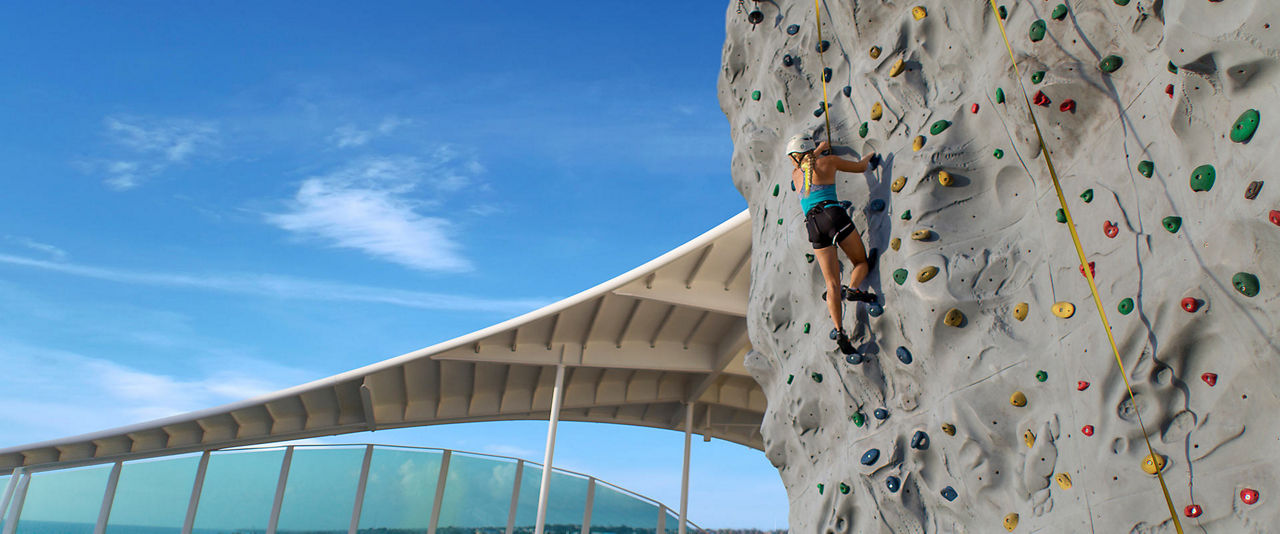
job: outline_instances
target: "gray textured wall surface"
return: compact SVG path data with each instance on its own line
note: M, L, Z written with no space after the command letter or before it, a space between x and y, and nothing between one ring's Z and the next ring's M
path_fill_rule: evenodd
M1057 21L1054 0L1003 0L1009 36L1028 92L1048 100L1032 107L1042 126L1138 401L1130 402L1059 208L1019 86L990 6L982 0L822 1L822 34L831 46L821 56L813 2L729 2L719 95L734 137L733 180L749 204L754 225L748 366L769 397L763 430L767 453L788 488L793 532L997 532L1017 513L1019 532L1174 532L1156 479L1142 469L1148 453L1134 411L1141 411L1183 526L1190 532L1274 532L1280 529L1278 431L1280 248L1279 160L1280 3L1270 0L1070 1ZM827 137L821 110L823 65L831 69L828 113L838 154L853 157L874 149L886 156L883 166L865 174L839 174L837 184L868 247L881 252L867 285L882 296L883 311L847 304L845 326L866 322L856 341L869 361L852 365L834 348L817 263L812 263L783 145L795 132ZM1229 136L1238 117L1251 108L1260 112L1260 125L1247 143ZM1211 188L1191 177L1204 164L1216 174ZM1107 74L1098 65L1109 54L1123 58L1121 67ZM1052 312L1059 301L1074 304L1075 314L1063 319ZM1257 276L1259 290L1241 286L1239 272ZM943 323L952 308L964 315L959 327ZM1047 35L1034 43L1030 30L1039 19ZM928 266L940 270L930 281L916 278ZM764 15L758 26L746 20L754 8ZM917 433L927 436L927 447L911 447ZM880 454L869 466L860 461L873 448ZM929 128L942 119L951 125L935 135ZM1019 391L1028 401L1020 408L1010 400ZM951 186L939 184L939 171L951 174Z

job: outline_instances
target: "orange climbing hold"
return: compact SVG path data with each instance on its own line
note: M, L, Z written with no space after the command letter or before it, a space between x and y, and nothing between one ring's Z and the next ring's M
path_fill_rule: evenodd
M1090 437L1094 434L1094 427L1091 425L1084 425L1082 428L1082 432L1085 436Z
M1280 210L1271 210L1269 214L1269 220L1274 224L1280 226Z
M1118 234L1119 229L1118 226L1110 221L1104 221L1103 230L1104 228L1104 234L1109 238L1115 238Z
M1084 391L1089 387L1090 383L1087 381L1082 380L1077 382L1077 390L1080 391Z
M1075 108L1075 101L1072 99L1066 99L1061 103L1059 107L1060 111L1065 112L1074 112Z
M1088 267L1089 265L1090 276L1091 274L1095 279L1096 277L1095 262L1089 262ZM1079 265L1079 271L1082 277L1085 276L1084 271L1084 265Z
M1034 104L1039 106L1046 107L1050 104L1050 100L1042 91L1038 91L1034 96L1033 101Z
M1181 300L1181 307L1189 313L1193 313L1197 311L1200 306L1200 302L1196 299L1192 297L1187 297Z
M970 111L975 114L978 113L979 109L979 104L974 102L971 106Z

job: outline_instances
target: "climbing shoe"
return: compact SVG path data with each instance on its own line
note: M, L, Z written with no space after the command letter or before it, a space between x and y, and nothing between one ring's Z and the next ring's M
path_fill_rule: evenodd
M876 302L877 298L875 294L857 289L845 288L844 295L845 299L849 301L873 303Z
M833 329L830 334L830 338L836 341L841 352L846 355L851 355L856 353L856 349L843 329Z

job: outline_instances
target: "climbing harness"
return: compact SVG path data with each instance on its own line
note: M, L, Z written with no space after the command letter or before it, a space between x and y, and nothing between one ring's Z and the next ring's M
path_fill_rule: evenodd
M1183 534L1183 530L1166 484L1161 473L1163 461L1154 451L1133 392L1098 291L1092 270L1082 268L1108 339L1125 385L1130 402L1133 406L1151 459L1155 464L1155 474L1158 480L1172 520L1178 534ZM1021 75L1009 40L995 0L988 0L992 9L1015 71L1015 75L1027 106L1050 176L1081 265L1088 265L1087 259L1076 230L1048 149L1033 111L1031 99L1021 81Z
M825 49L822 45L823 41L821 27L822 25L820 11L820 0L815 0L815 14L817 25L817 32L819 44L818 47L820 62L823 68L822 73L821 80L823 96L821 107L826 124L827 141L829 146L832 146L831 136L832 132L831 129L829 107L826 85L827 79L826 73L827 71L824 55Z

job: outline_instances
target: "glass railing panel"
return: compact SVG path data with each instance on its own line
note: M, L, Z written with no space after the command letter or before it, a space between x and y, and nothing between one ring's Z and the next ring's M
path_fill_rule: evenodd
M387 448L376 448L372 456L358 532L366 533L394 531L398 534L423 534L427 532L439 474L442 453L438 451L427 451Z
M668 510L666 519L664 523L664 529L669 534L678 534L679 528L679 519L675 512Z
M0 532L2 532L9 513L9 509L12 508L12 501L7 509L3 500L5 491L9 489L9 484L11 479L10 475L0 476L0 513ZM16 483L13 489L16 492Z
M590 533L595 534L656 534L659 514L659 507L655 504L601 483L597 483L594 495Z
M35 473L31 477L16 529L17 534L92 534L101 509L111 465L101 465L79 469L72 469Z
M553 471L548 492L548 502L545 532L549 534L578 534L581 530L588 485L588 479ZM515 524L517 531L524 529L532 530L535 526L542 473L541 467L526 464L522 478Z
M147 534L180 534L184 522L200 456L188 456L151 461L130 462L123 464L111 509L106 530L107 534L133 534L143 532Z
M200 534L227 534L264 531L268 524L284 454L283 450L243 450L212 453L208 464L193 528Z
M471 534L504 534L514 485L515 462L453 453L449 466L440 517L438 524L438 534L466 533ZM525 477L529 476L526 464Z
M299 447L294 450L287 479L277 532L345 532L350 524L365 448L321 448Z

